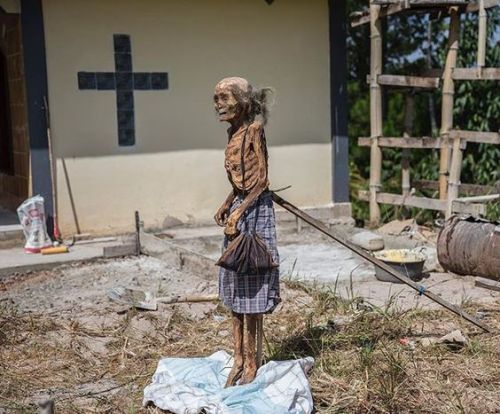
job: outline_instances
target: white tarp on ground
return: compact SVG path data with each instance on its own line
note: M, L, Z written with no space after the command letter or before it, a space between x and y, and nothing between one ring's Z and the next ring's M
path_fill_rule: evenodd
M282 361L272 361L259 368L255 381L246 385L223 388L234 359L224 351L219 351L206 358L165 358L160 360L152 379L152 383L145 388L143 404L147 405L150 401L159 408L178 414L196 414L202 412L209 414L310 414L314 408L310 387L306 374L312 367L315 361L310 357L298 360Z

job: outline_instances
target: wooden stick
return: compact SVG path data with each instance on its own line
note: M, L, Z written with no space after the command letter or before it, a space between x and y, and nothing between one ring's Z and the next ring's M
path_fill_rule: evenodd
M328 228L325 224L302 211L273 192L273 198L274 202L296 216L297 216L321 232L376 266L387 272L395 278L411 287L421 295L425 296L449 310L463 318L487 332L491 331L489 327L467 313L459 307L448 302L429 291L424 287L419 285L390 266L361 249L340 237Z
M81 230L78 219L72 190L66 165L65 158L61 156L61 160L64 174L66 182L67 190L69 198L73 216L76 230L77 234L81 234Z
M449 35L445 65L443 75L442 103L441 116L441 129L440 133L444 144L440 152L440 174L439 179L440 183L439 194L441 200L447 200L448 179L447 180L451 155L447 144L449 136L449 132L453 126L454 85L452 74L453 70L456 66L458 47L460 24L460 16L457 8L453 6L450 10L450 20Z
M372 3L370 6L370 32L371 36L370 43L371 47L370 54L370 119L371 137L377 137L382 136L382 102L381 89L377 79L382 72L382 51L381 22L379 16L381 6ZM377 193L381 187L382 153L376 138L371 141L370 158L370 203L369 207L370 215L370 226L376 226L380 220L380 208L376 200Z
M493 201L499 198L500 194L488 194L490 195L486 195L472 196L458 198L454 201L464 203L469 203L488 202Z
M191 303L206 302L217 301L219 298L218 294L212 294L208 295L198 295L188 296L166 297L159 297L154 300L159 303L170 304L190 302Z
M476 286L487 289L500 292L500 286L496 285L494 285L477 280L475 282L475 286Z

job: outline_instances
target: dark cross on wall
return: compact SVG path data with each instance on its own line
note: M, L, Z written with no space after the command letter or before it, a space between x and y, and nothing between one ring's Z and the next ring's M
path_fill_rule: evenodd
M78 86L80 90L116 90L118 133L118 142L120 146L131 146L135 144L134 90L164 90L168 89L168 72L133 72L132 63L131 43L130 36L125 34L113 34L114 46L115 72L78 72Z

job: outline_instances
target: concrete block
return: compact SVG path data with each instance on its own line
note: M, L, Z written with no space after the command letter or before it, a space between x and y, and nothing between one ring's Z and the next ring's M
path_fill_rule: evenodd
M384 241L382 237L376 234L369 231L362 231L352 236L350 240L353 244L366 250L373 251L382 250L384 247Z

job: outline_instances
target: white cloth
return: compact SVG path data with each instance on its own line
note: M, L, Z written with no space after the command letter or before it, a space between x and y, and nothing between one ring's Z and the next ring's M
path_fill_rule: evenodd
M271 361L260 368L254 381L246 385L223 388L234 359L224 351L219 351L206 358L165 358L160 360L152 379L152 383L145 388L143 402L144 406L151 402L159 408L178 414L198 414L203 409L206 414L310 414L313 409L313 401L306 373L312 368L314 361L312 357L297 360L281 361Z

